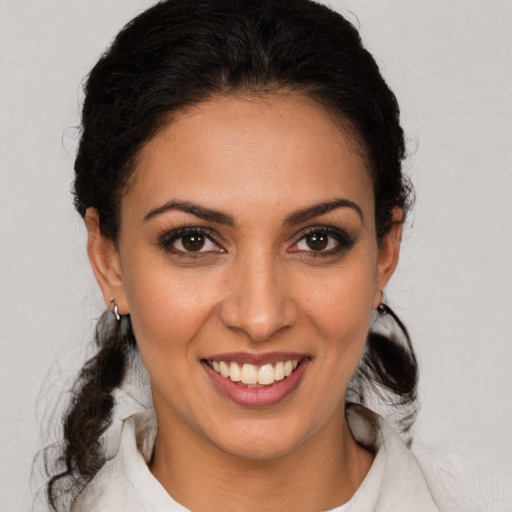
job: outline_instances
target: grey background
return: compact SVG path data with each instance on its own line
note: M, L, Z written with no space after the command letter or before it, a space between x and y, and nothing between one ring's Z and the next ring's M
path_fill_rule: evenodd
M512 309L512 203L512 99L512 2L508 0L345 0L330 3L354 12L348 16L360 25L364 41L376 57L400 102L411 155L408 164L417 190L418 202L407 227L399 269L386 294L411 331L421 366L422 412L417 424L417 437L430 446L455 451L486 453L504 460L512 456L512 398L510 313ZM0 0L0 510L4 512L29 509L28 481L32 457L39 445L38 438L43 411L81 364L97 316L103 307L85 256L85 230L73 209L70 193L82 79L119 28L149 4L150 0L44 0Z

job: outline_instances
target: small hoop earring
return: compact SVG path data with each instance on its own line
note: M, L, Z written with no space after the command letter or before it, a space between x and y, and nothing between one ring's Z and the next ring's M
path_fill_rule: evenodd
M384 294L382 290L380 290L381 294L381 301L378 307L377 306L377 311L381 314L386 314L388 313L388 309L386 305L385 303L384 305Z
M112 312L116 320L119 321L121 320L121 317L119 313L118 306L119 305L115 304L115 301L113 297L110 298L110 303L113 304L114 304L114 308Z

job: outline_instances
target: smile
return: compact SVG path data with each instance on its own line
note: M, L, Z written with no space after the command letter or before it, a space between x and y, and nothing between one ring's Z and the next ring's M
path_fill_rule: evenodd
M297 368L299 364L299 359L290 359L283 361L279 361L275 363L268 363L260 365L256 365L248 363L241 363L234 361L207 361L215 371L223 377L241 385L249 387L258 387L271 386L276 382L281 381L290 376Z
M232 353L201 360L204 369L222 395L238 405L253 407L260 407L276 405L284 400L297 389L311 363L311 356L304 354L277 353L264 355Z

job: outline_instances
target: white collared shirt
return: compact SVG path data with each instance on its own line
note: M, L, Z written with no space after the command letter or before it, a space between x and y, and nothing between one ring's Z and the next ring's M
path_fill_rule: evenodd
M334 512L438 512L420 467L414 456L384 419L360 406L352 405L347 408L347 419L354 438L365 446L371 445L376 452L376 456L369 472L352 498L345 504L332 510ZM150 459L157 433L156 418L153 409L130 415L124 422L117 452L101 469L78 497L72 508L72 512L184 512L188 510L174 500L151 473L146 461Z

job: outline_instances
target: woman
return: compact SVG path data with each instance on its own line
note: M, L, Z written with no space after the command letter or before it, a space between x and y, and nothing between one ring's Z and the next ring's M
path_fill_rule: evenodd
M438 510L418 464L396 432L406 438L416 410L417 365L404 327L383 301L384 290L398 262L402 226L409 207L409 186L401 171L404 143L397 103L354 27L338 14L308 0L205 1L171 0L156 5L128 24L94 68L87 81L80 146L76 160L75 203L87 226L89 258L108 309L97 328L98 353L82 370L64 425L65 439L47 487L49 505L56 510L297 510ZM364 407L365 403L386 411L393 425Z

